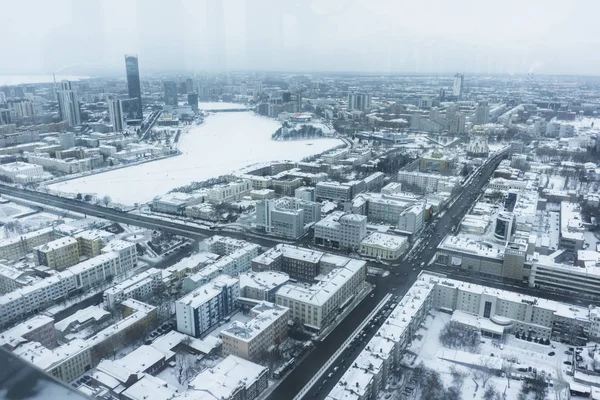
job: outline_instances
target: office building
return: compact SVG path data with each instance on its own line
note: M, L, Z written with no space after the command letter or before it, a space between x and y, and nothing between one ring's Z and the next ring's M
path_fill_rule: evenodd
M371 95L364 93L348 93L348 110L352 110L365 111L369 109L371 104Z
M12 124L12 118L11 111L8 109L0 109L0 125L8 125Z
M454 156L445 155L439 152L433 151L420 157L419 168L421 172L428 171L426 172L447 173L451 173L456 159Z
M198 112L199 108L198 107L198 94L194 92L194 93L189 92L187 96L188 105L192 108L192 111L197 112Z
M490 107L487 101L479 101L475 109L474 123L480 125L486 124L488 122L489 114Z
M237 201L248 194L252 188L252 183L248 180L239 180L237 181L229 182L225 184L218 184L207 189L207 198L210 203L217 203L225 202L227 203Z
M345 183L341 183L333 181L326 182L320 182L316 184L315 194L315 198L318 200L345 201L350 201L353 197L353 188L351 184Z
M79 262L79 256L78 241L70 236L60 238L37 247L34 250L35 259L37 265L43 265L59 271L72 266Z
M459 185L459 179L455 177L448 177L437 174L417 172L415 171L399 171L397 175L397 180L401 183L410 185L414 185L426 192L450 192Z
M340 211L336 211L318 222L314 226L314 234L315 244L340 249L359 249L360 243L366 236L367 217L362 215L352 214L346 214Z
M70 127L81 125L81 118L78 97L75 90L73 90L72 85L70 81L64 81L60 83L59 91L57 92L58 98L60 116L63 121L67 121Z
M366 261L352 259L342 267L333 269L316 283L310 286L293 284L284 285L276 292L276 303L290 309L290 319L298 321L308 328L314 331L320 331L333 320L336 315L347 305L348 301L362 289L366 278Z
M399 216L397 226L399 230L407 232L412 234L420 232L424 225L425 203L417 203L402 211Z
M172 81L167 81L163 83L163 93L164 101L166 105L177 106L178 104L178 93L177 86L176 82Z
M311 201L309 202L315 201L315 188L302 186L304 187L302 187L295 189L294 197L306 201Z
M256 207L256 224L266 232L286 238L296 239L303 235L305 231L305 225L318 221L321 217L321 204L314 202L291 197L286 197L275 200L271 199L257 202Z
M581 207L576 203L572 203L568 201L562 201L560 205L560 226L559 247L564 249L574 254L583 248L584 238L584 230L583 221L581 213Z
M240 291L239 280L226 275L220 275L208 283L196 289L176 302L176 310L177 330L182 333L195 337L199 337L205 333L233 312L237 307L237 300L240 296Z
M245 323L235 321L219 333L222 341L222 347L223 355L234 355L250 361L257 362L261 361L268 357L269 353L287 338L288 323L290 311L287 307L264 301L252 308L250 312L252 319Z
M456 134L460 134L465 133L465 129L466 119L465 115L461 113L457 113L450 122L449 131L449 133Z
M118 100L109 100L109 112L110 122L113 128L113 132L121 132L126 126L126 122L125 117L123 113L123 109L121 100L117 99Z
M457 73L454 77L452 95L455 97L459 98L462 96L463 90L463 86L464 76L461 74Z
M494 232L494 237L499 240L507 241L510 240L512 234L513 228L514 217L512 213L508 212L500 212L497 217L496 220Z
M138 59L137 55L125 55L126 74L127 78L129 100L130 99L134 100L126 103L123 101L122 106L127 120L143 120L143 111L140 78Z

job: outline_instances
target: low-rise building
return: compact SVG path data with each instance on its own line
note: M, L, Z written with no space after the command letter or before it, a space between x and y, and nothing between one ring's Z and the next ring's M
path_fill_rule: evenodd
M61 320L55 323L53 332L59 338L61 342L68 342L76 338L85 339L93 334L94 330L93 330L111 319L111 314L101 306L97 305L92 305L76 312L68 317Z
M256 399L268 387L268 368L262 366L233 355L229 355L215 367L207 369L196 376L189 384L189 390L185 393L192 399L197 399L196 395L199 394L202 400L237 400L241 399L250 400Z
M290 308L290 319L298 321L311 330L319 331L329 324L338 313L347 303L354 296L362 289L366 276L366 262L360 260L351 259L343 267L334 269L311 286L292 284L285 285L276 292L276 304Z
M289 309L283 306L268 302L263 301L251 309L251 313L252 319L246 323L242 323L235 321L226 328L220 332L220 336L223 343L223 354L228 355L232 354L250 361L258 362L266 358L273 349L284 341L287 336Z
M409 246L408 239L405 237L386 234L378 232L374 232L361 241L360 246L360 253L365 256L370 257L387 260L395 260L401 257L408 250Z
M15 183L24 184L32 183L41 181L50 177L48 173L45 173L42 166L23 162L14 162L0 165L0 176L4 177L10 181Z
M239 200L244 196L248 195L253 187L251 182L247 180L240 180L238 181L230 182L226 184L219 184L207 189L207 199L212 203L231 202Z
M0 336L0 346L7 350L12 351L21 345L27 342L37 342L47 348L52 349L58 346L57 338L54 329L54 319L48 316L42 315L37 315L2 332Z

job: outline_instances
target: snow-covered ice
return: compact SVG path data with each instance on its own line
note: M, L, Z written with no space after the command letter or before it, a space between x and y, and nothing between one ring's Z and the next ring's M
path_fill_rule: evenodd
M211 111L212 110L236 109L246 108L246 105L238 103L222 102L200 102L198 105L199 110Z
M129 205L148 202L155 196L164 194L174 188L188 184L194 181L201 181L228 173L253 163L286 159L298 161L307 156L325 151L342 143L339 139L319 139L303 141L273 141L270 136L280 126L280 122L264 117L258 116L251 112L236 112L232 113L217 113L206 118L203 124L193 127L180 138L179 149L184 153L178 156L58 183L50 186L51 189L69 193L96 194L100 196L109 195L114 202Z

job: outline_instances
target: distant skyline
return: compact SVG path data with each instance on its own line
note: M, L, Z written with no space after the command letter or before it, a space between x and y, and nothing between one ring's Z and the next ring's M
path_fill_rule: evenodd
M420 73L451 74L461 71L466 74L517 74L598 75L600 58L596 50L600 39L600 25L594 20L600 11L600 2L589 0L570 1L512 0L491 3L462 0L406 2L343 0L145 0L94 0L88 1L56 0L52 2L12 2L4 5L0 25L11 40L0 41L0 75L21 75L62 73L66 75L111 76L125 75L123 58L126 53L139 54L141 75L165 71L210 72L243 71L358 72L384 74Z

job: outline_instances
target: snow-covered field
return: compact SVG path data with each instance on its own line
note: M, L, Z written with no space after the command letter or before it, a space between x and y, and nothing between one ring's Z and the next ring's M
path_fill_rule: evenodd
M281 125L277 121L256 115L251 112L235 112L233 113L218 113L207 117L202 125L193 127L180 138L179 149L184 153L179 156L80 178L51 185L51 189L69 193L96 194L100 196L108 195L116 202L128 205L148 202L155 196L164 194L173 188L219 176L253 163L282 159L299 160L307 156L325 151L342 143L339 139L321 139L302 141L274 141L270 139L272 134ZM232 103L204 103L221 105Z

